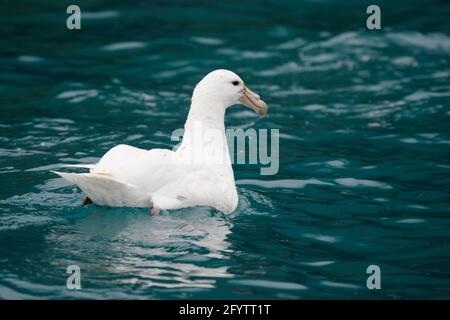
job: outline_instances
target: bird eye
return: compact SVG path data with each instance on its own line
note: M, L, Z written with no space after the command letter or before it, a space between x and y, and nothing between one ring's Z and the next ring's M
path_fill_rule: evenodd
M239 85L239 81L235 80L237 81L233 81L232 84L235 86Z

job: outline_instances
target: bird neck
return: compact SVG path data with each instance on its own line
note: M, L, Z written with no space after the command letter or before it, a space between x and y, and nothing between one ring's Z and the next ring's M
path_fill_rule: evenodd
M224 129L224 123L225 111L227 107L224 102L216 101L207 96L201 95L194 95L191 104L189 112L185 126L185 129L195 122L201 122L205 126L211 128Z
M226 106L222 104L213 102L203 103L197 99L193 99L185 126L183 140L177 152L185 157L190 157L196 163L207 164L224 164L231 167L231 163L230 158L225 130L224 118L225 114Z

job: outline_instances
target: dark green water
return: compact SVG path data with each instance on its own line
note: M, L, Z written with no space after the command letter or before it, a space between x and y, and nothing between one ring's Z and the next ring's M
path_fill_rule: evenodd
M0 19L0 298L234 298L450 298L450 226L449 222L450 152L449 104L450 92L450 5L445 1L378 1L382 11L382 31L369 31L365 27L367 1L280 1L174 2L76 1L82 11L82 30L70 31L65 28L66 6L73 3L62 1L7 1L1 1ZM269 105L269 114L264 120L242 107L232 108L227 115L228 127L280 129L280 170L276 176L261 176L257 165L234 166L240 200L237 211L229 218L209 208L194 208L165 213L160 217L149 217L146 210L81 206L82 193L48 171L64 163L93 162L119 142L145 148L172 148L176 143L169 141L172 130L183 127L193 86L209 71L219 68L235 70ZM381 267L381 290L366 289L366 268L373 263ZM82 290L66 290L67 265L80 265Z

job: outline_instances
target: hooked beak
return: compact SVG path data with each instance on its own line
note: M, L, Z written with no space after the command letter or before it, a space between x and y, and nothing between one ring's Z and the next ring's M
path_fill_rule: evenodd
M262 116L264 116L267 112L268 108L266 104L263 100L261 100L259 95L252 91L247 87L245 86L243 90L242 91L242 96L239 100L242 104L252 109L256 112Z

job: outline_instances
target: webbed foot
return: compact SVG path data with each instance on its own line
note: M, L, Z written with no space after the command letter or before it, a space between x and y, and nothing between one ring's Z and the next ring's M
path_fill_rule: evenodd
M85 196L83 203L83 205L88 205L93 203L91 199L87 196Z
M153 216L159 216L160 214L160 209L156 207L152 207L150 210L150 215Z

